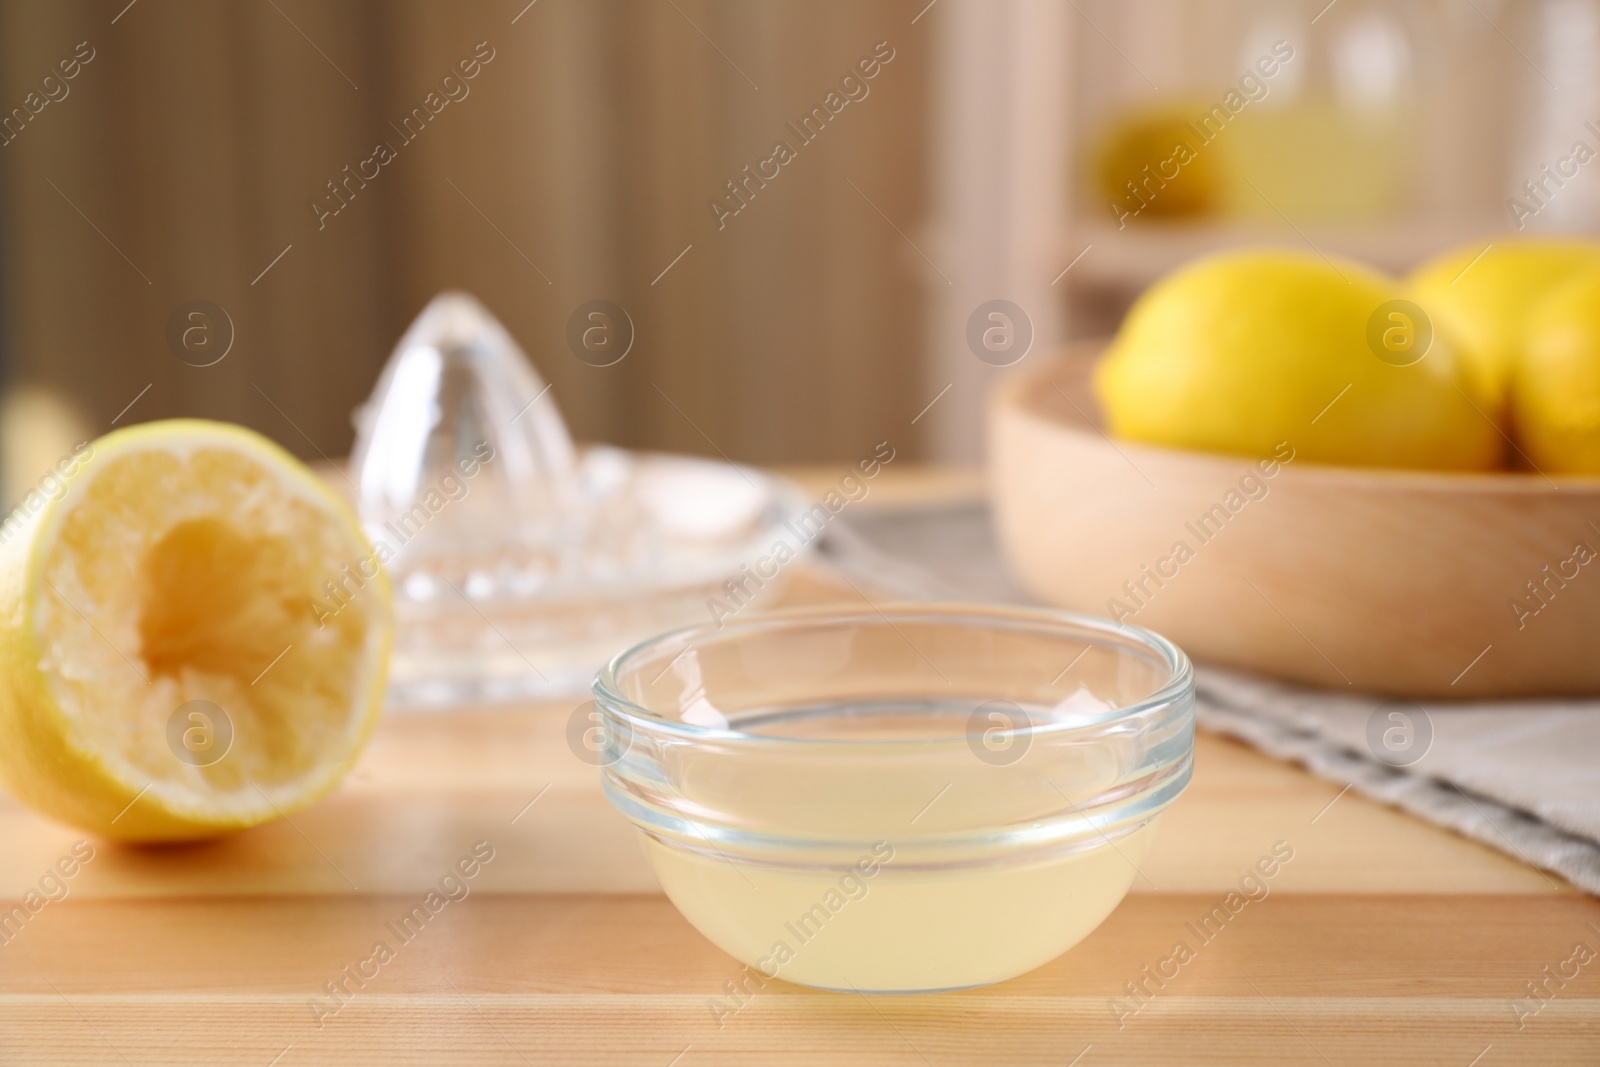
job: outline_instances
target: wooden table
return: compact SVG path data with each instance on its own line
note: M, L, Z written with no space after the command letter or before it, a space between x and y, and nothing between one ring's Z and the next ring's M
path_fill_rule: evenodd
M357 768L338 794L292 819L209 844L144 851L91 842L95 854L67 884L71 895L44 908L0 949L0 1064L237 1064L278 1067L340 1062L399 1064L794 1064L1078 1064L1433 1064L1455 1067L1600 1063L1600 956L1579 968L1534 1015L1519 1018L1511 1003L1585 945L1600 952L1600 903L1512 859L1213 735L1199 737L1193 786L1168 815L1132 895L1091 938L1047 967L993 988L938 996L886 998L822 994L774 981L719 1027L708 1004L742 968L699 936L659 893L632 831L602 800L595 769L574 756L564 739L572 702L548 706L388 715ZM18 899L83 836L0 800L0 900ZM1145 977L1208 911L1279 841L1295 850L1262 899L1249 905L1159 989ZM464 899L449 904L406 944L387 932L479 840L494 850ZM973 478L886 471L873 500L975 492ZM399 945L392 959L332 1013L323 988L369 956L378 939ZM858 594L813 572L790 587L791 600L850 599ZM1135 1001L1124 984L1141 981L1153 992Z

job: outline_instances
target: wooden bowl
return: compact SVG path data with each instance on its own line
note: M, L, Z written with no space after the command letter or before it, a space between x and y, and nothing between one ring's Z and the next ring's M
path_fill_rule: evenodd
M1600 479L1345 468L1170 449L1115 441L1102 432L1087 376L1096 353L1077 351L1006 380L991 398L989 437L991 493L1002 543L1018 576L1045 602L1150 628L1176 641L1201 663L1235 667L1302 683L1415 698L1488 698L1600 694Z

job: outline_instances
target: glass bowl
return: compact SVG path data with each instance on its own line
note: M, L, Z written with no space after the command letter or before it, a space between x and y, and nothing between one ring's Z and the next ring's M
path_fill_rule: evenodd
M826 989L866 992L931 992L998 982L1043 965L1085 937L1122 901L1146 853L1157 816L1188 784L1193 756L1193 675L1185 653L1154 633L1092 617L996 605L913 605L775 612L670 632L620 653L595 678L594 697L604 728L604 785L609 801L641 830L645 850L667 895L694 927L748 967L736 986L751 992L773 978Z

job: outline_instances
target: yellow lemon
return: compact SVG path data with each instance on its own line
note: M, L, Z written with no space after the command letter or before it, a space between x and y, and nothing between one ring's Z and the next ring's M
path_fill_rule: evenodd
M1487 469L1500 463L1503 438L1463 389L1454 355L1443 337L1429 337L1395 282L1353 264L1288 251L1243 251L1217 255L1188 266L1155 285L1135 303L1094 381L1111 432L1131 441L1262 457L1286 443L1300 459L1323 463L1445 469Z
M1194 217L1214 212L1219 204L1222 177L1217 148L1203 151L1204 145L1190 124L1191 115L1205 113L1204 105L1189 110L1174 106L1135 112L1125 117L1106 134L1094 157L1094 178L1120 227L1134 217Z
M282 817L331 790L352 764L379 712L392 633L392 601L386 579L352 512L310 470L266 439L236 426L176 419L122 429L81 448L49 474L0 527L0 776L19 800L48 816L118 840L155 841L205 837Z
M1501 241L1464 247L1435 259L1417 269L1409 280L1415 298L1432 318L1435 328L1453 337L1478 395L1484 396L1491 411L1498 416L1503 409L1517 359L1520 339L1529 310L1556 286L1576 274L1600 266L1600 244L1571 240L1539 240L1535 241Z
M1536 304L1525 325L1521 354L1510 385L1512 413L1521 447L1534 465L1547 473L1600 474L1600 269L1574 277Z

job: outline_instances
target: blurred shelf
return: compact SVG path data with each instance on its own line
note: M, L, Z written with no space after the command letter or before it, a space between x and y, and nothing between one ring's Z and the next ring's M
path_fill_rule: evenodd
M1112 224L1080 217L1075 227L1068 259L1089 246L1089 252L1061 279L1070 286L1139 290L1192 259L1224 249L1262 244L1314 250L1326 256L1352 259L1394 274L1405 273L1418 263L1442 251L1477 240L1486 244L1506 236L1505 228L1492 220L1444 223L1399 220L1386 224L1307 224L1295 228L1251 221L1135 224L1120 230Z

